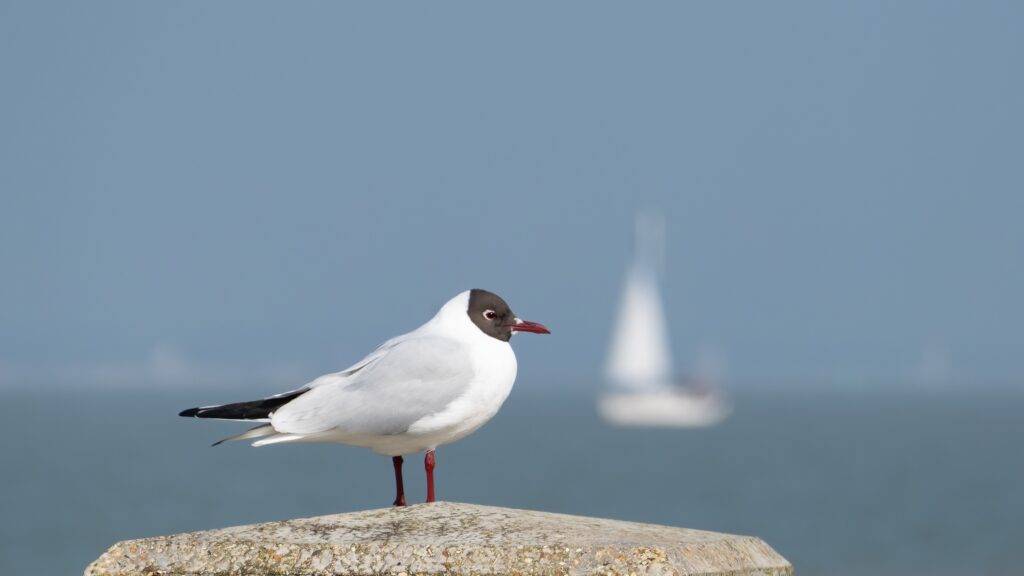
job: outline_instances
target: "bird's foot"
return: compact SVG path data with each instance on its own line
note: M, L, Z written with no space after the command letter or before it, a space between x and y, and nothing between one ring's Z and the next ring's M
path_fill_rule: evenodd
M393 503L394 506L406 506L406 502L404 494L404 485L402 475L402 468L403 460L402 456L394 456L392 459L394 468L396 487L396 498Z
M434 480L433 473L435 466L435 454L434 450L430 450L426 453L424 462L427 482L427 497L426 502L431 503L435 502Z

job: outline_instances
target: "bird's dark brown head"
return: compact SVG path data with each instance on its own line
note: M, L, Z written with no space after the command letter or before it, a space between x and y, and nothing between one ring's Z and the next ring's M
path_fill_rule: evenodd
M539 323L529 322L518 319L504 300L494 293L480 289L471 290L467 312L473 323L485 334L502 341L509 342L514 332L530 332L546 334L551 333L548 329Z

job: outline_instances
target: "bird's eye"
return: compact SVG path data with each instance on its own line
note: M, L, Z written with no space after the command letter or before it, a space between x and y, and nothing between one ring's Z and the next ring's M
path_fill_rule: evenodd
M496 317L496 313L492 310L486 310L483 314L486 319L491 320L495 319Z

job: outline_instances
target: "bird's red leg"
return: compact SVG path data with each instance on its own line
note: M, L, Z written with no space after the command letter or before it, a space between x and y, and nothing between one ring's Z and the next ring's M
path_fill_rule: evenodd
M434 450L430 450L426 453L424 462L427 482L427 497L426 502L429 503L435 502L434 481L433 473L435 466L435 455Z
M402 468L403 460L402 456L394 456L392 459L393 463L397 493L395 501L393 503L394 506L406 506L404 491L402 472Z

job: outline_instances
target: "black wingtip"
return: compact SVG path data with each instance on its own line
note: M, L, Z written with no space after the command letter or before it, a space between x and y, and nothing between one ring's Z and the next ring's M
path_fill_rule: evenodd
M210 445L210 447L215 447L225 442L227 440L226 438L221 440L220 440Z
M179 413L179 416L184 417L197 417L199 413L200 409L199 407L195 407L184 410Z

